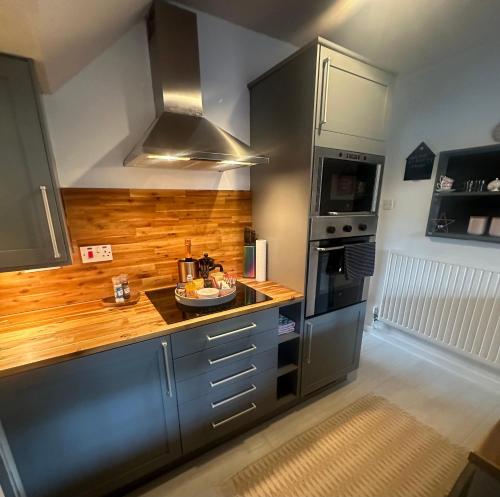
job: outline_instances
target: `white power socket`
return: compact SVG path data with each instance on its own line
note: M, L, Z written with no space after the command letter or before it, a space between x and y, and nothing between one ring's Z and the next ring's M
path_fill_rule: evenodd
M91 263L109 261L113 260L111 245L98 245L94 246L86 246L80 247L80 251L82 260L82 263Z

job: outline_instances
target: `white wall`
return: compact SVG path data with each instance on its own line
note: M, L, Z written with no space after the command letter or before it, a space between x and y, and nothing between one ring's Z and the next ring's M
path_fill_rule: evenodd
M440 151L493 144L490 131L500 120L500 72L499 43L474 50L414 74L397 79L395 88L392 108L393 112L383 182L382 199L395 199L395 209L388 211L381 210L380 222L377 237L378 254L376 274L372 282L368 313L371 318L371 305L380 303L385 264L388 250L397 250L410 255L434 258L445 261L487 268L500 268L500 246L492 244L424 237L435 177L424 181L403 181L405 159L421 141L425 141L436 154ZM434 175L438 160L436 156Z
M122 166L123 159L142 135L154 118L154 110L145 23L135 27L53 94L44 96L49 131L61 186L66 187L235 189L250 189L248 169L224 172L191 172L128 168ZM246 86L248 82L297 49L291 45L199 12L198 21L203 97L205 115L244 142L249 142L249 95Z

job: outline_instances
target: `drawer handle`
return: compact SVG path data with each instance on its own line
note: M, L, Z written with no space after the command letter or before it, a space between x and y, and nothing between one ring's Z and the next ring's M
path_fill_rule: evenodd
M217 359L208 359L209 364L211 365L219 363L233 358L253 351L257 350L257 347L253 344L248 348L243 350Z
M219 428L218 427L223 425L236 419L241 416L246 414L256 409L257 408L256 404L252 402L250 407L234 415L222 420L218 422L211 422L213 429Z
M206 335L207 340L210 341L216 340L222 338L246 331L257 327L256 323L252 322L250 325L234 330L224 333L217 335Z
M253 383L250 388L232 396L218 402L212 402L211 404L212 408L215 408L230 402L250 393L256 390L257 388Z
M210 381L210 386L213 388L217 386L233 380L252 372L256 371L257 367L253 364L252 363L250 368L240 372L228 377L215 381L214 382Z

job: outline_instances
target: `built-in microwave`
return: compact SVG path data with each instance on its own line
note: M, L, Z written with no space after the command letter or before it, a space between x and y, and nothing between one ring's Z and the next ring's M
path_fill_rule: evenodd
M384 157L376 155L343 150L315 147L312 200L311 211L311 216L329 216L361 214L376 214L378 209L379 193Z

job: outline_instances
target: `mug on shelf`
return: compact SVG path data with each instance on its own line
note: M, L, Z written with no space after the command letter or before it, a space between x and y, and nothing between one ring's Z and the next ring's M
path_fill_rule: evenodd
M446 176L440 176L439 182L436 184L437 190L451 190L453 186L454 182L454 179Z

